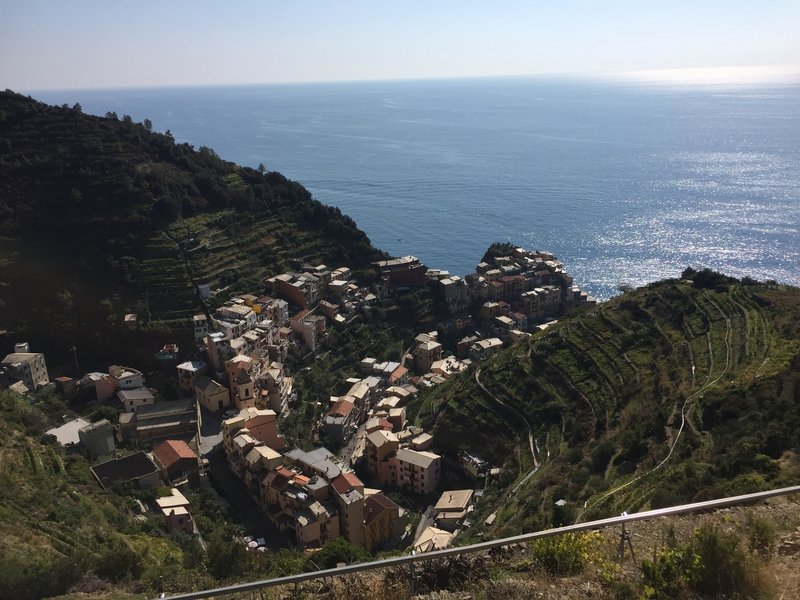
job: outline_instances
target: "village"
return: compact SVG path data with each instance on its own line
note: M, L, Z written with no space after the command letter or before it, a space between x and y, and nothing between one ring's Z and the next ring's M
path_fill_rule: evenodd
M406 420L406 408L422 388L438 385L511 342L545 328L573 306L595 302L573 282L553 254L516 248L478 264L476 272L463 278L426 267L414 256L375 262L376 279L371 285L360 285L347 267L330 269L324 265L299 265L298 270L269 277L260 293L239 295L191 319L195 345L190 357L168 344L161 353L188 358L175 365L176 399L167 399L146 384L145 374L132 366L110 365L106 372L90 372L78 378L63 376L50 381L44 357L22 342L1 361L0 386L28 396L50 386L68 402L79 398L118 409L118 420L73 418L49 431L67 451L80 452L94 462L91 471L102 488L124 485L139 489L167 486L170 492L157 498L152 509L162 513L166 530L198 533L183 486L214 485L216 467L232 475L281 539L280 545L312 550L339 536L370 551L406 548L422 552L448 547L462 530L471 526L470 514L487 476L496 471L468 447L451 458L438 451L434 436ZM302 402L285 363L294 348L311 360L325 344L329 328L344 328L381 306L419 288L428 288L445 318L444 329L455 344L442 339L441 330L419 332L409 349L392 361L365 355L343 384L344 394L331 394L319 420L308 424L317 442L312 450L292 446L280 431L283 420ZM255 550L266 551L264 537L249 536L241 541ZM199 297L207 301L212 290L198 285ZM126 325L136 327L136 315L125 316ZM466 482L466 486L450 489L447 482Z

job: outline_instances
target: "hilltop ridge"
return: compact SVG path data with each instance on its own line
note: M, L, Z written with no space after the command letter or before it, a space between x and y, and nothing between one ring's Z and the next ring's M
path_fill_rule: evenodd
M181 331L200 307L197 287L202 284L229 294L246 291L269 275L285 270L292 261L346 263L357 269L382 256L353 221L338 209L321 204L301 185L276 172L242 167L219 158L212 149L176 143L170 132L156 133L150 126L110 112L103 118L82 113L79 106L52 107L8 90L0 94L0 250L2 269L0 331L6 331L10 339L29 339L36 347L66 355L63 349L70 346L130 348L133 344L115 344L114 337L128 335L115 329L125 313L134 313L154 328Z

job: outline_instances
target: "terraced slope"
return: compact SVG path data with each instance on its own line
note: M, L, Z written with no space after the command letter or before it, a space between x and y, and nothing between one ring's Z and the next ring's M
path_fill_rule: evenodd
M504 466L504 473L490 485L481 508L483 516L498 512L498 531L527 530L581 518L765 488L800 475L795 453L800 445L800 401L798 397L800 290L785 287L745 284L719 276L711 285L688 281L670 281L653 284L564 319L559 324L500 353L475 372L461 376L423 397L417 420L434 428L435 437L450 450L469 448Z
M51 107L8 91L0 93L0 309L0 339L6 331L8 343L27 338L37 349L51 353L53 362L69 358L66 349L77 344L84 352L95 351L98 357L113 353L116 361L141 359L116 354L138 345L130 339L123 345L115 341L130 334L118 328L125 313L138 313L139 322L170 337L189 324L188 317L201 308L195 287L202 282L226 294L263 289L263 278L287 268L291 260L346 264L358 270L380 255L354 223L337 209L319 204L304 187L274 172L261 172L222 160L212 150L176 143L169 133L155 133L128 118L85 116L78 107Z

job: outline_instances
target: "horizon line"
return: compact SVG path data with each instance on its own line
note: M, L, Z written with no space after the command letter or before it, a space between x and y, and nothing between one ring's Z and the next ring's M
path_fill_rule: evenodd
M109 86L102 85L82 87L43 87L21 88L21 93L44 92L106 91L127 90L245 87L289 86L344 84L423 82L492 79L551 78L589 80L611 80L630 83L694 84L699 85L777 83L795 75L800 81L800 65L759 65L755 66L694 67L678 67L591 72L580 71L501 74L458 75L361 79L348 79L212 83L140 84Z

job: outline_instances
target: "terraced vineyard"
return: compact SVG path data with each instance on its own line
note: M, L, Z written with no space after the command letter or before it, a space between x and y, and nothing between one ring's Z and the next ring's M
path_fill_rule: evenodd
M184 324L198 306L197 285L208 284L212 290L226 292L226 296L231 294L263 289L265 279L271 275L290 268L290 261L323 261L333 259L330 242L315 231L299 227L297 223L279 215L261 215L241 214L231 210L205 213L173 222L168 229L151 235L136 263L134 280L146 299L152 318L161 321L177 321Z
M652 505L656 506L768 486L799 471L795 460L785 461L784 452L798 449L797 426L800 422L795 369L798 364L797 326L784 316L798 314L798 289L728 283L701 289L689 281L671 281L654 284L575 314L547 330L500 353L481 368L482 391L470 375L457 378L422 398L418 420L434 427L435 437L451 449L469 448L504 466L504 475L487 489L484 512L499 509L496 532L504 533ZM542 466L537 470L517 420L484 408L488 394L517 411L530 423ZM512 498L504 498L503 490L528 477ZM746 428L749 446L742 450L741 437ZM553 504L563 498L565 506Z
M286 269L292 261L323 262L360 269L381 256L352 220L335 208L318 203L305 188L275 172L261 172L225 161L208 148L195 149L125 118L85 116L79 108L51 107L8 91L0 93L1 137L7 141L0 155L0 245L4 249L0 285L0 342L24 339L63 362L69 360L65 348L80 346L89 362L104 363L110 353L116 361L137 360L127 351L138 344L117 341L148 328L157 341L146 357L166 341L190 341L189 316L201 308L196 287L203 283L221 292L211 304L233 293L264 290L264 277ZM133 331L120 326L126 313L137 313L141 327Z

